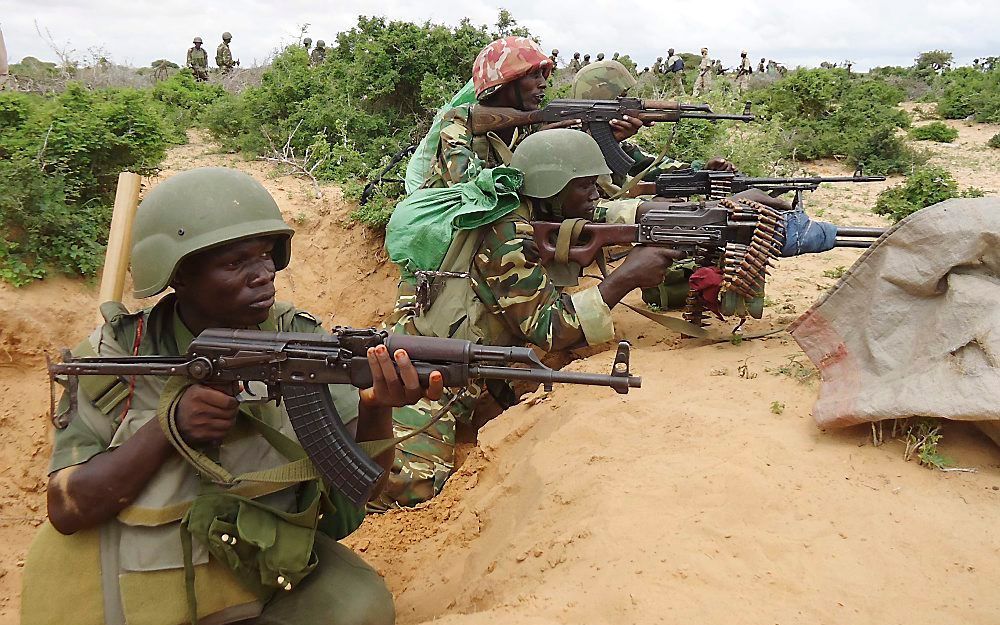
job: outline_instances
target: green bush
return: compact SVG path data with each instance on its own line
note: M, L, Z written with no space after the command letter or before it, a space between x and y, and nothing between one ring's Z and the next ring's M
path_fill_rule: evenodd
M790 72L786 78L750 92L750 97L757 107L757 111L764 119L779 120L788 139L784 144L784 156L798 160L808 160L846 155L850 165L875 174L896 173L908 170L920 159L897 134L898 129L910 127L910 117L897 107L906 95L902 89L889 85L884 80L853 76L843 69L806 69Z
M910 135L913 139L920 140L926 140L944 143L950 143L959 137L959 131L939 121L936 121L926 125L914 127L910 130Z
M917 168L904 183L891 187L880 193L873 210L876 214L886 216L896 222L921 209L951 198L962 197L983 197L983 192L979 189L972 187L960 192L958 186L952 175L947 170L937 167Z
M987 143L987 146L993 148L1000 148L1000 133L997 133L990 138Z
M19 285L44 276L47 270L85 276L94 276L102 263L118 174L126 170L150 176L164 156L168 137L159 108L148 92L128 89L89 90L78 84L70 84L64 92L50 99L19 94L0 93L0 279Z
M209 104L203 119L210 131L227 149L259 154L271 151L271 144L280 147L289 137L299 156L320 137L327 145L328 156L316 171L318 178L346 183L366 178L386 164L393 154L422 136L434 111L468 80L476 54L492 39L486 28L473 26L467 19L454 28L426 23L421 25L362 16L355 27L338 35L335 47L330 47L325 63L312 68L302 46L291 46L279 54L262 78L261 86L248 88L240 94L220 97ZM375 227L384 221L379 212L367 209L355 215Z

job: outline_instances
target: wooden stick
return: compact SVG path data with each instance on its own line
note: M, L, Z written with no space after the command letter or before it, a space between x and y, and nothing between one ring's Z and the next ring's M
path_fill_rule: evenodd
M9 71L8 58L3 36L2 29L0 29L0 90L2 90L6 85L8 81Z
M125 276L128 267L131 249L132 228L138 203L142 177L132 172L120 172L119 178L99 294L98 305L111 301L120 302L123 296ZM99 314L98 322L104 324L104 318Z

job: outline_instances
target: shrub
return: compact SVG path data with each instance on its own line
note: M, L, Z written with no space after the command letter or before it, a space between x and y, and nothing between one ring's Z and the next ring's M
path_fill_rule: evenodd
M917 140L926 140L944 143L951 143L958 137L959 131L941 122L936 121L926 125L914 127L910 131L910 136Z
M949 172L939 167L926 167L915 170L904 183L891 187L879 194L873 211L877 214L886 216L896 222L921 209L951 198L962 197L982 197L984 192L972 186L964 191L959 191L957 183Z
M843 69L790 71L787 78L750 92L751 100L757 104L758 112L764 119L780 120L788 140L784 145L784 156L804 160L846 155L851 166L877 174L902 172L912 167L918 160L917 154L904 143L895 131L910 126L909 116L897 107L905 95L904 90L877 79L853 77Z
M993 148L1000 148L1000 133L997 133L990 138L987 143L987 146Z
M123 169L150 176L164 155L168 137L158 108L147 92L130 89L89 90L78 84L70 84L64 93L49 99L18 94L0 94L0 271L0 279L19 285L44 276L48 269L83 276L94 275L102 263L117 176Z
M367 177L398 151L421 137L434 110L468 80L474 58L492 38L485 27L474 27L467 19L455 28L427 23L422 25L362 17L354 28L338 35L336 47L330 48L325 63L312 68L302 46L291 46L278 55L258 87L250 87L240 94L216 98L209 106L204 119L211 132L226 148L259 154L270 150L268 136L279 146L298 128L291 142L300 154L320 133L329 145L330 157L316 173L320 178L345 182Z

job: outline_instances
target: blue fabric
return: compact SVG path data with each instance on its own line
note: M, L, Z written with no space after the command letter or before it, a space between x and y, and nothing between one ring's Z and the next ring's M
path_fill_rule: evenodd
M781 257L789 257L803 254L824 252L833 248L837 234L837 226L831 223L813 220L801 208L783 213L785 225L785 240L781 253Z

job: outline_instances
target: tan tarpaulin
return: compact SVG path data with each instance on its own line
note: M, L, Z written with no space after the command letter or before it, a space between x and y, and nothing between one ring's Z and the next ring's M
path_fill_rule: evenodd
M952 199L917 212L898 224L862 255L835 287L791 326L792 335L822 374L820 393L812 414L821 427L837 427L892 418L926 416L973 421L1000 421L1000 198Z

